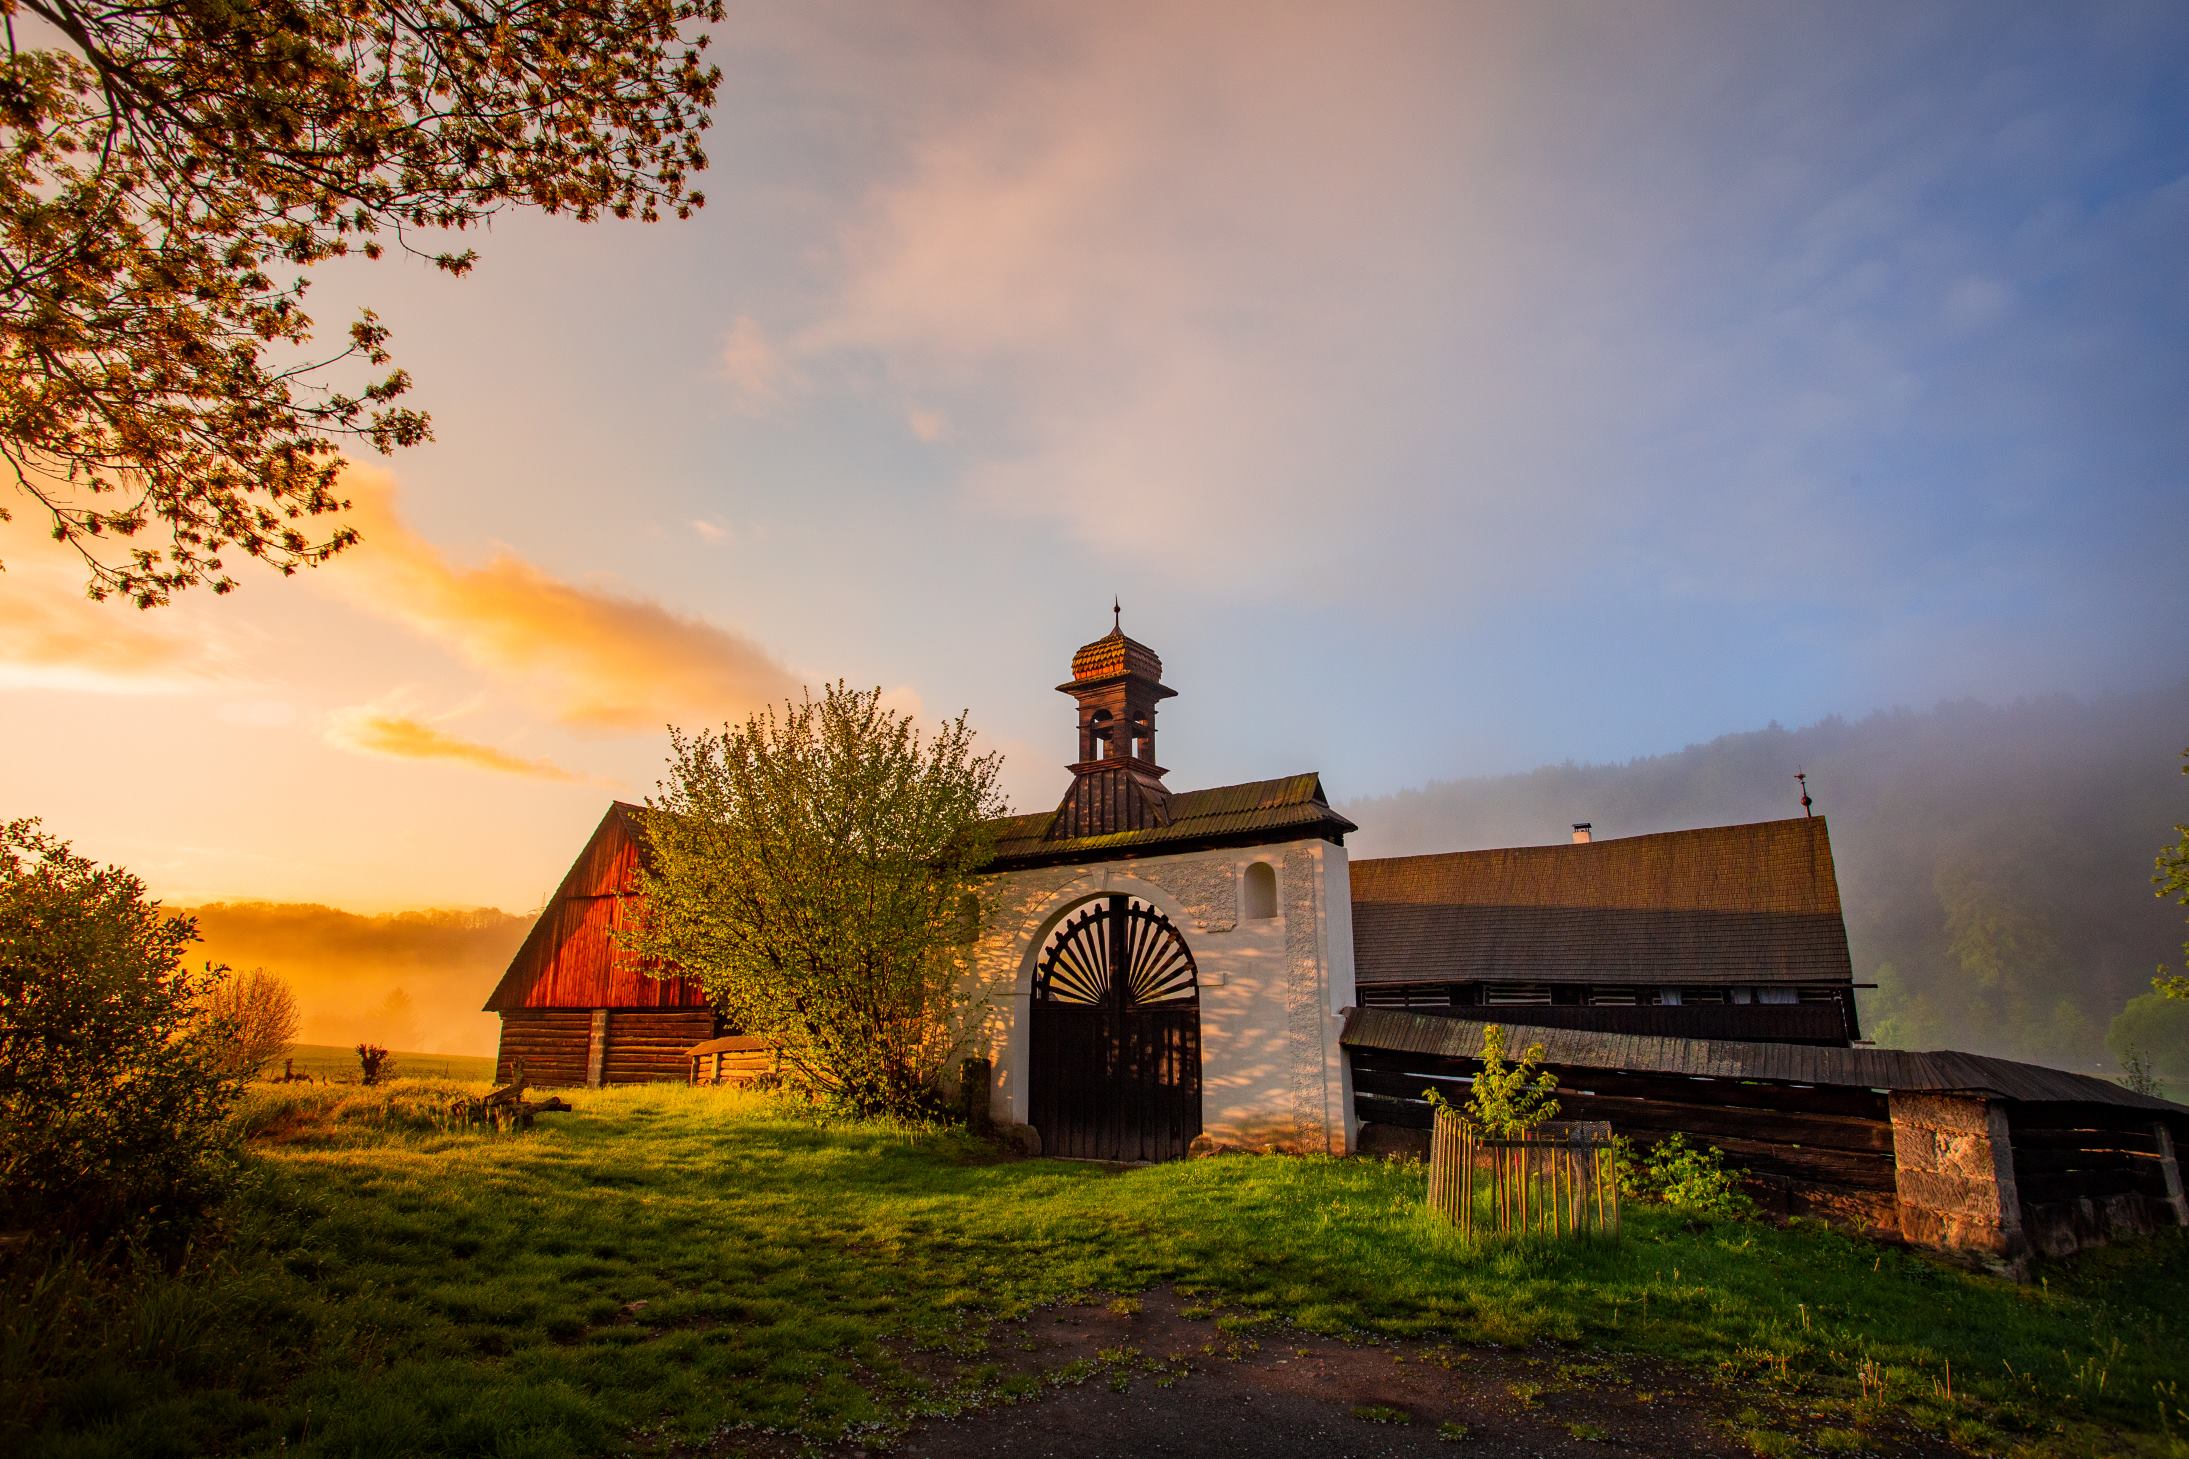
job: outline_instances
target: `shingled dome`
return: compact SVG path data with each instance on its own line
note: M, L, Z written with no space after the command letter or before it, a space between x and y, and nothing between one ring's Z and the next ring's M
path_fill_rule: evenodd
M1161 680L1162 662L1152 649L1124 635L1120 628L1114 628L1110 633L1081 647L1073 656L1072 669L1074 683L1106 679L1126 674L1143 676L1151 680Z

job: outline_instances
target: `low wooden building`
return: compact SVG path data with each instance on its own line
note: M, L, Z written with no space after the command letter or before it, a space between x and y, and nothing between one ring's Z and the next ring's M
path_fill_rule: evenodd
M640 905L635 880L644 846L639 807L613 803L545 908L484 1007L502 1018L497 1077L506 1082L520 1060L529 1084L544 1086L600 1085L688 1080L691 1068L689 1050L722 1034L722 1022L698 986L688 978L655 978L613 939Z
M764 1039L733 1035L716 1038L697 1044L688 1050L690 1082L695 1085L742 1085L773 1076L781 1072L778 1051Z
M2053 1256L2154 1229L2189 1225L2179 1150L2189 1138L2189 1109L2091 1076L1979 1055L1641 1035L1538 1027L1517 1031L1543 1047L1565 1118L1609 1121L1617 1132L1647 1145L1674 1133L1721 1149L1769 1209L1824 1218L1873 1234L2018 1262L2032 1252ZM1489 1010L1470 1017L1363 1007L1349 1014L1343 1035L1363 1148L1382 1153L1426 1151L1431 1123L1430 1088L1460 1103L1478 1071Z

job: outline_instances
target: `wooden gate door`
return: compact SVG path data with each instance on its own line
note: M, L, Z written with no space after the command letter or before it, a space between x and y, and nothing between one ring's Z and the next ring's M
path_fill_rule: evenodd
M1031 1003L1031 1122L1040 1133L1045 1155L1117 1161L1155 1161L1182 1157L1202 1126L1197 972L1190 950L1173 924L1156 908L1125 896L1112 896L1075 912L1056 930L1037 964Z

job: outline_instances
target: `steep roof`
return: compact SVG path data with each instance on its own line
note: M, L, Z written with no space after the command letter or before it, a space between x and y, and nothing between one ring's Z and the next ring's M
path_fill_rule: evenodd
M1054 810L996 820L997 842L992 869L1000 870L1047 863L1104 859L1141 852L1179 851L1214 844L1249 844L1308 837L1340 838L1357 827L1330 807L1317 774L1309 773L1275 779L1173 794L1169 801L1169 824L1096 836L1049 840L1056 815Z
M2189 1118L2189 1107L2137 1093L2103 1079L2032 1064L1953 1051L1911 1051L1634 1035L1530 1026L1515 1033L1521 1044L1542 1044L1547 1066L1906 1091L1986 1093L2024 1102L2112 1105ZM1450 1058L1479 1058L1488 1021L1393 1009L1359 1008L1349 1014L1340 1040L1344 1046Z
M632 880L646 851L641 806L613 802L545 907L486 1003L485 1011L500 1012L524 1008L704 1008L708 1006L702 990L686 979L653 979L613 939L613 933L627 925L630 905L637 901Z
M1630 982L1647 984L1851 982L1851 968L1825 820L1804 818L1567 844L1356 861L1351 864L1356 980L1363 984L1421 981Z

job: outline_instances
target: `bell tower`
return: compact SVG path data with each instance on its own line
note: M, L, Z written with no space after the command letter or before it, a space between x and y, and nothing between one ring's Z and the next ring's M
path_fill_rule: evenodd
M1113 601L1112 632L1080 648L1072 658L1072 680L1057 687L1078 703L1078 759L1069 767L1074 778L1060 805L1050 833L1051 839L1070 839L1164 826L1170 822L1170 793L1161 781L1166 772L1155 760L1156 704L1176 693L1159 682L1163 666L1154 651L1121 633L1121 608Z

